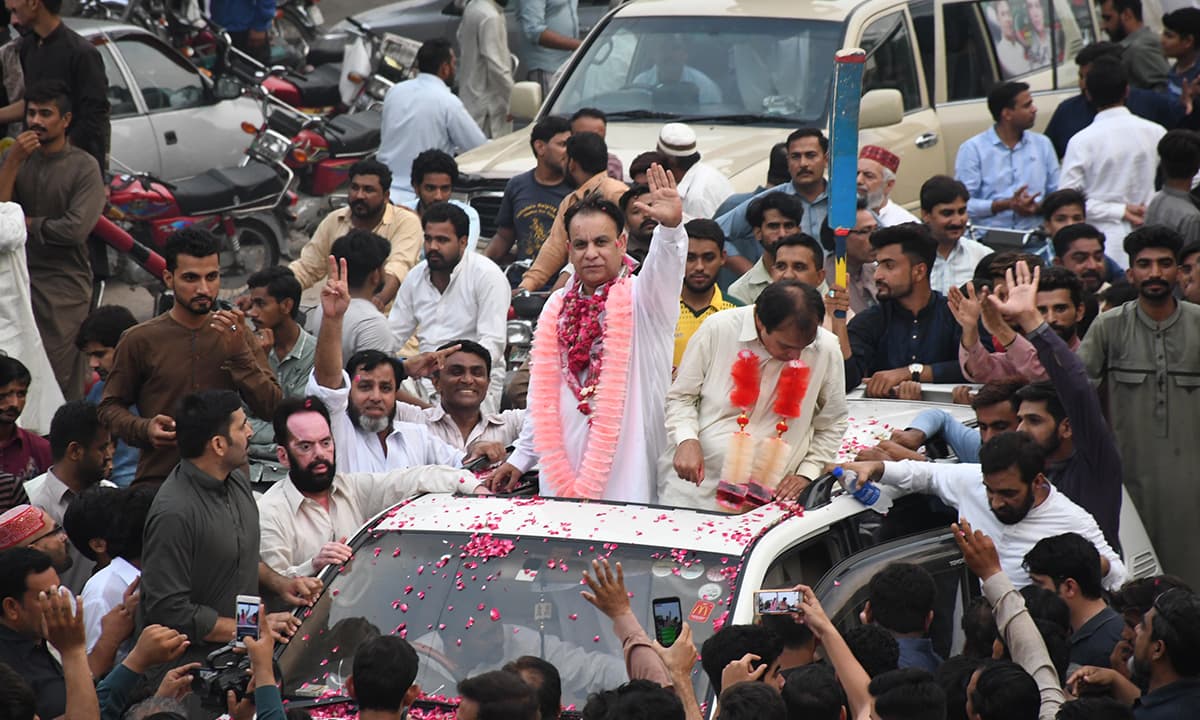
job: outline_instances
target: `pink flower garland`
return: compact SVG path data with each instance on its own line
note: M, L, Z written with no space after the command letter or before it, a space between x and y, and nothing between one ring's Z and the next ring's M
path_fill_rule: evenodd
M541 458L541 476L558 496L598 499L603 496L616 453L629 383L628 371L632 356L633 324L632 282L626 276L613 284L606 302L603 336L604 359L596 387L587 445L578 475L573 471L566 453L560 414L562 373L571 371L561 366L557 330L564 302L563 293L553 296L539 321L531 353L531 370L528 406L534 422L534 446Z

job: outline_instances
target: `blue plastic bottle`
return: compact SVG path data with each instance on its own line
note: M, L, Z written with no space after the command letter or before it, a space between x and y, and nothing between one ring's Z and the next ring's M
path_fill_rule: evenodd
M880 490L876 485L869 482L864 483L860 486L857 486L858 475L854 470L847 471L840 467L835 467L832 472L834 476L850 491L853 497L867 506L873 505L880 498Z

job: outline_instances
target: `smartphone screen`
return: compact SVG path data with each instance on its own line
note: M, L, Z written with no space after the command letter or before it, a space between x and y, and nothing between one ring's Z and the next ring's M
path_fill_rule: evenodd
M765 590L755 591L755 612L760 615L782 615L794 613L802 613L803 609L801 593L797 590L789 589Z
M235 615L236 629L235 638L240 645L242 638L248 636L258 639L259 635L259 612L261 599L257 596L238 595L237 599Z
M682 609L680 599L676 597L654 599L652 603L655 637L658 642L665 647L671 646L680 635L682 628Z

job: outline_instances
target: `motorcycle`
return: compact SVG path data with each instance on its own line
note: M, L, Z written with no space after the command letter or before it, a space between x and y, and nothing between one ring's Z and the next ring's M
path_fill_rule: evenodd
M317 4L318 0L278 0L275 18L269 33L269 40L272 46L285 50L284 65L295 68L303 68L307 64L310 47L324 21L323 15Z
M293 215L290 207L295 201L289 190L294 175L284 161L292 147L290 139L264 126L243 123L242 130L256 135L239 166L214 169L185 180L167 182L148 173L131 170L112 157L112 162L127 171L112 178L110 199L105 215L136 241L152 249L162 249L170 234L187 227L198 227L211 231L223 240L220 261L225 296L241 293L251 273L278 265ZM140 285L135 276L130 282Z
M364 25L351 16L345 20L355 27L360 36L346 48L342 64L348 82L359 87L351 91L352 98L343 97L352 112L381 107L387 91L397 83L416 76L416 55L422 43L411 39L389 33L381 33Z
M260 85L271 94L286 103L301 110L306 115L335 114L344 110L339 89L340 67L332 64L321 65L305 73L298 72L283 65L273 65L269 67L234 46L229 34L210 22L206 22L207 31L215 34L219 53L212 65L212 73L216 79L231 76L239 83L250 85Z

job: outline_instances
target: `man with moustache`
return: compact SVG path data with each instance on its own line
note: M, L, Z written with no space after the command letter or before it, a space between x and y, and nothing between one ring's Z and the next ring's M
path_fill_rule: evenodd
M672 370L678 367L689 340L706 318L720 311L735 308L735 304L725 299L717 286L717 277L725 259L725 237L718 224L712 220L700 218L687 222L684 227L689 241L685 274L680 299L680 314L675 333L675 345Z
M793 194L772 191L761 194L750 201L745 211L746 221L751 227L760 253L754 265L731 284L726 292L728 296L743 304L753 304L763 289L772 282L770 269L775 263L774 244L784 237L796 234L806 216L802 201ZM726 237L726 268L730 267L730 260L735 256L730 254L732 245Z
M175 440L173 413L181 398L199 388L235 390L255 415L268 418L283 394L258 339L247 329L241 310L215 309L220 286L220 241L206 230L190 227L173 233L166 242L164 280L176 298L170 311L127 330L118 345L99 410L101 420L115 436L142 450L135 482L162 482L180 460Z
M39 81L26 94L25 120L28 129L19 135L0 166L0 202L15 201L23 207L28 238L26 248L33 313L48 358L65 399L79 400L84 396L85 364L73 341L78 328L88 314L92 295L92 274L87 239L105 205L105 187L94 158L68 141L67 133L74 120L69 92L63 83Z
M1200 240L1186 245L1180 252L1180 288L1182 297L1185 301L1195 304L1200 304Z
M1103 0L1099 5L1102 28L1110 38L1121 46L1120 62L1128 74L1131 86L1161 92L1166 89L1170 68L1164 55L1159 34L1143 22L1143 4L1141 0Z
M890 200L890 194L894 188L900 161L899 157L887 149L874 145L867 145L860 149L857 172L857 190L860 201L865 199L867 207L878 215L878 224L885 227L908 222L918 222L917 218L902 206Z
M937 175L926 181L921 187L920 196L922 219L936 243L936 258L929 274L932 289L944 295L951 286L958 286L972 279L977 265L986 256L993 251L987 246L964 236L968 220L967 206L970 194L962 183L949 176Z
M627 254L635 259L639 265L643 262L648 252L654 229L659 225L654 218L643 212L638 210L635 201L650 192L648 185L634 184L621 197L618 204L626 218Z
M137 323L132 313L125 306L107 305L96 309L85 319L76 336L75 343L87 360L88 366L100 379L92 385L85 399L98 406L102 401L107 378L112 369L116 346L122 334ZM140 453L122 440L116 439L110 480L119 487L127 487L133 482ZM138 414L134 407L131 412Z
M998 547L1002 567L1016 587L1032 583L1022 563L1025 555L1042 538L1070 532L1078 533L1094 545L1101 556L1103 586L1110 591L1120 587L1129 575L1119 555L1108 543L1093 517L1052 485L1045 476L1045 452L1033 438L1022 432L1005 432L990 438L980 449L979 464L913 461L845 463L842 467L857 474L856 488L872 481L904 493L933 494L951 507L973 527L994 538L1004 538Z
M560 203L571 190L565 177L566 142L571 133L570 123L562 116L548 115L534 124L530 137L530 145L537 164L533 169L515 176L507 182L497 217L497 228L485 252L488 257L502 265L510 256L514 261L532 260L548 236Z
M18 426L17 422L27 405L27 399L32 380L30 372L19 360L0 354L0 512L28 501L23 485L27 480L45 471L53 463L48 441L37 433Z
M1060 228L1053 236L1054 257L1053 264L1067 269L1079 277L1084 292L1091 296L1097 295L1112 285L1123 284L1129 282L1115 262L1105 255L1105 235L1094 226L1085 222L1079 222ZM1089 326L1091 318L1087 318L1084 324Z
M1127 235L1123 246L1132 264L1127 274L1139 297L1095 319L1078 351L1092 382L1106 386L1111 421L1121 455L1124 481L1167 572L1180 576L1192 586L1200 585L1200 558L1189 543L1180 541L1179 530L1195 524L1194 510L1200 503L1200 488L1190 475L1200 461L1200 406L1196 392L1200 387L1200 306L1178 301L1174 295L1182 237L1166 226L1146 226Z
M288 476L271 487L258 501L260 529L260 557L267 566L285 577L316 576L325 566L347 562L353 553L345 541L367 520L395 503L422 493L439 492L450 493L480 491L486 488L470 471L448 467L424 466L380 472L338 473L336 459L336 446L327 406L316 397L286 399L278 406L273 420L279 462L288 468Z
M440 203L427 208L422 217L425 260L417 265L401 289L388 319L390 329L400 346L415 335L421 352L431 352L455 339L468 339L483 345L491 355L491 385L485 405L488 412L497 411L504 384L507 312L511 301L511 288L504 274L496 264L476 252L469 241L469 219L457 205ZM433 396L433 388L420 383L429 398Z
M299 256L289 267L304 290L324 279L329 255L333 242L353 229L369 231L387 240L391 249L384 267L384 285L371 299L381 311L386 311L411 268L419 261L421 234L420 222L417 214L390 202L389 194L393 178L387 166L378 161L369 159L356 162L349 170L348 206L332 212L325 217Z

